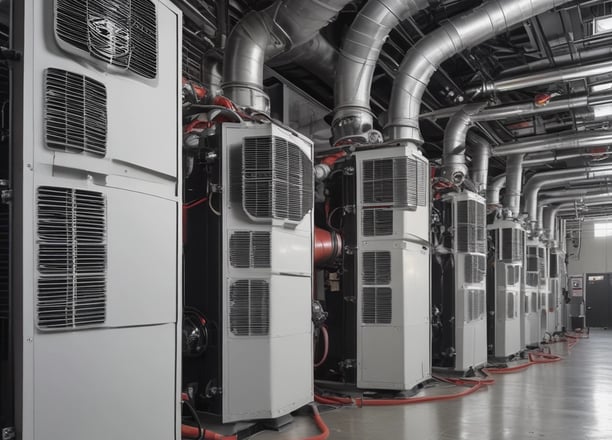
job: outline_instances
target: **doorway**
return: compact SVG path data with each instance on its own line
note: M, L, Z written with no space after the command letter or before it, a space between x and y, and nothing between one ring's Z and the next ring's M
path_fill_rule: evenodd
M606 273L600 274L586 274L586 325L589 327L601 327L606 328L612 326L611 302L612 288L612 278L611 274Z

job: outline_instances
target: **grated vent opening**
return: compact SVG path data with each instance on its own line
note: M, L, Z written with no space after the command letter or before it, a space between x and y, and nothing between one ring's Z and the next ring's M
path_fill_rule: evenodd
M231 236L229 244L230 264L236 268L270 268L271 264L271 236L270 232L235 231Z
M414 209L419 206L426 206L428 190L427 175L427 163L408 157L367 160L363 162L363 204L387 204L395 208Z
M229 296L229 307L230 331L237 336L265 336L269 334L270 318L270 312L269 308L270 298L270 294L269 283L264 280L238 280L231 284Z
M45 139L47 147L63 151L78 152L86 152L99 156L105 156L107 147L107 98L105 86L101 83L85 76L58 69L47 69L45 76Z
M362 218L363 236L387 236L393 234L393 210L385 209L364 209Z
M486 233L485 208L484 204L474 200L466 200L457 202L457 228L456 232L457 250L460 252L474 252L484 254L486 251Z
M391 283L391 252L382 251L380 252L363 252L363 283L366 285L386 285Z
M362 324L391 324L392 320L392 292L391 288L385 287L367 287L363 289L362 306Z
M37 235L38 239L37 321L39 329L74 329L78 327L104 324L106 317L106 210L104 194L97 192L56 187L40 187L37 194L38 216Z
M242 203L246 213L254 219L268 221L273 219L300 222L312 208L313 200L313 175L312 162L298 146L282 138L275 136L262 136L244 138L242 153Z
M119 68L128 70L147 79L154 79L157 75L158 59L156 6L151 0L56 0L55 21L56 36L65 43L87 53L92 57Z
M465 255L465 261L464 274L466 283L480 283L485 280L486 274L486 260L485 256L475 255Z

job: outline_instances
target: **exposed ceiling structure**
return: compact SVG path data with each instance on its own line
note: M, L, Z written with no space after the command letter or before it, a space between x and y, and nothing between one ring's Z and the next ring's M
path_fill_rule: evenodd
M424 142L422 148L429 159L436 161L442 156L445 128L452 113L441 110L450 108L456 110L469 103L480 103L488 108L520 104L541 107L575 97L586 100L580 105L551 111L515 112L496 119L474 120L472 130L485 138L493 148L536 136L559 133L563 136L569 133L609 129L612 112L612 65L605 66L589 76L579 76L571 80L555 78L530 86L509 90L503 88L482 94L483 84L536 72L547 72L604 62L612 55L612 1L573 1L523 22L509 31L445 61L434 75L423 98L422 112L421 127ZM330 109L334 106L334 67L344 37L359 10L366 2L362 0L350 2L306 49L283 54L267 63L280 75ZM375 128L381 129L384 124L394 79L406 52L425 35L453 17L479 6L483 2L476 0L432 0L428 8L401 22L389 35L380 54L373 79L371 97L371 109L375 116ZM178 0L185 14L185 72L201 79L203 58L221 60L227 34L238 20L251 10L261 10L272 2L264 0ZM567 148L553 153L542 149L526 156L526 175L542 169L604 164L608 157L608 145L603 142L588 148ZM492 157L490 163L490 176L505 172L505 157Z

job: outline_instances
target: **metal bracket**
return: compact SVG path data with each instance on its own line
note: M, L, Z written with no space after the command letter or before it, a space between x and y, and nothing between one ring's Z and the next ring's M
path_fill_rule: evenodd
M1 439L4 440L12 440L16 438L16 434L15 429L14 427L4 427L6 428L2 428L1 435Z

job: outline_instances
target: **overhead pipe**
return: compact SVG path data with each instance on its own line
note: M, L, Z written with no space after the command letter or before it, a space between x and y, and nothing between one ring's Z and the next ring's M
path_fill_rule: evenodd
M534 73L526 74L504 79L490 81L486 81L479 86L467 89L465 93L471 95L488 94L499 92L506 92L523 89L529 87L549 84L557 82L565 82L586 77L604 75L612 73L612 61L607 60L590 64L551 69Z
M528 116L536 114L557 112L572 109L604 104L612 102L612 94L596 96L583 95L553 100L545 105L538 105L534 102L486 108L484 103L467 104L452 116L448 122L445 130L443 146L443 176L460 185L467 173L465 154L466 135L474 122L496 120L518 116Z
M595 178L612 176L612 165L607 165L598 167L585 167L570 169L548 171L537 173L528 180L524 188L525 210L527 214L533 230L537 224L537 212L539 191L543 188L547 187L562 186L573 181L595 179Z
M394 83L388 113L388 121L384 129L384 139L400 140L420 145L423 141L419 127L419 117L423 95L431 77L443 62L458 53L483 42L530 18L569 1L570 0L490 0L465 14L447 21L438 28L418 41L407 53L399 68L398 74Z
M263 69L265 61L310 40L325 26L334 19L339 12L351 0L276 0L272 5L260 11L253 11L247 14L232 30L228 38L224 55L223 93L241 107L248 107L265 113L269 112L269 98L263 89Z
M526 140L505 144L495 147L492 151L492 156L503 156L513 154L525 154L537 152L544 150L553 151L576 148L580 149L605 146L612 145L612 131L603 130L599 131L588 131L576 132L572 130L547 135L531 137Z
M373 117L370 107L370 97L373 76L381 50L391 30L403 20L408 18L417 12L429 6L431 0L369 0L358 13L344 39L340 54L335 83L335 99L334 118L332 124L333 142L343 138L358 136L365 136L367 141L373 127Z
M554 205L552 206L546 206L543 211L543 224L544 226L543 233L549 241L554 241L556 237L556 227L555 229L557 213L558 213L562 205Z
M557 239L555 224L557 218L560 212L570 210L574 211L577 206L585 207L600 206L608 206L612 204L612 201L608 195L604 195L599 198L595 198L578 203L575 201L569 201L554 205L549 206L545 209L544 214L546 227L546 231L550 234L550 230L555 233L553 239Z
M610 153L609 148L602 152L588 152L583 151L579 152L558 154L556 151L549 151L530 154L526 156L523 163L523 167L526 168L534 167L577 158L591 158L598 156L603 156Z
M552 56L552 64L557 67L562 67L568 65L574 65L578 63L591 62L599 59L603 60L608 59L612 56L612 46L605 46L603 47L586 49L578 51L578 54L570 53ZM506 77L512 75L522 74L531 71L538 71L552 67L549 58L544 58L513 67L509 68L501 72L501 76Z

